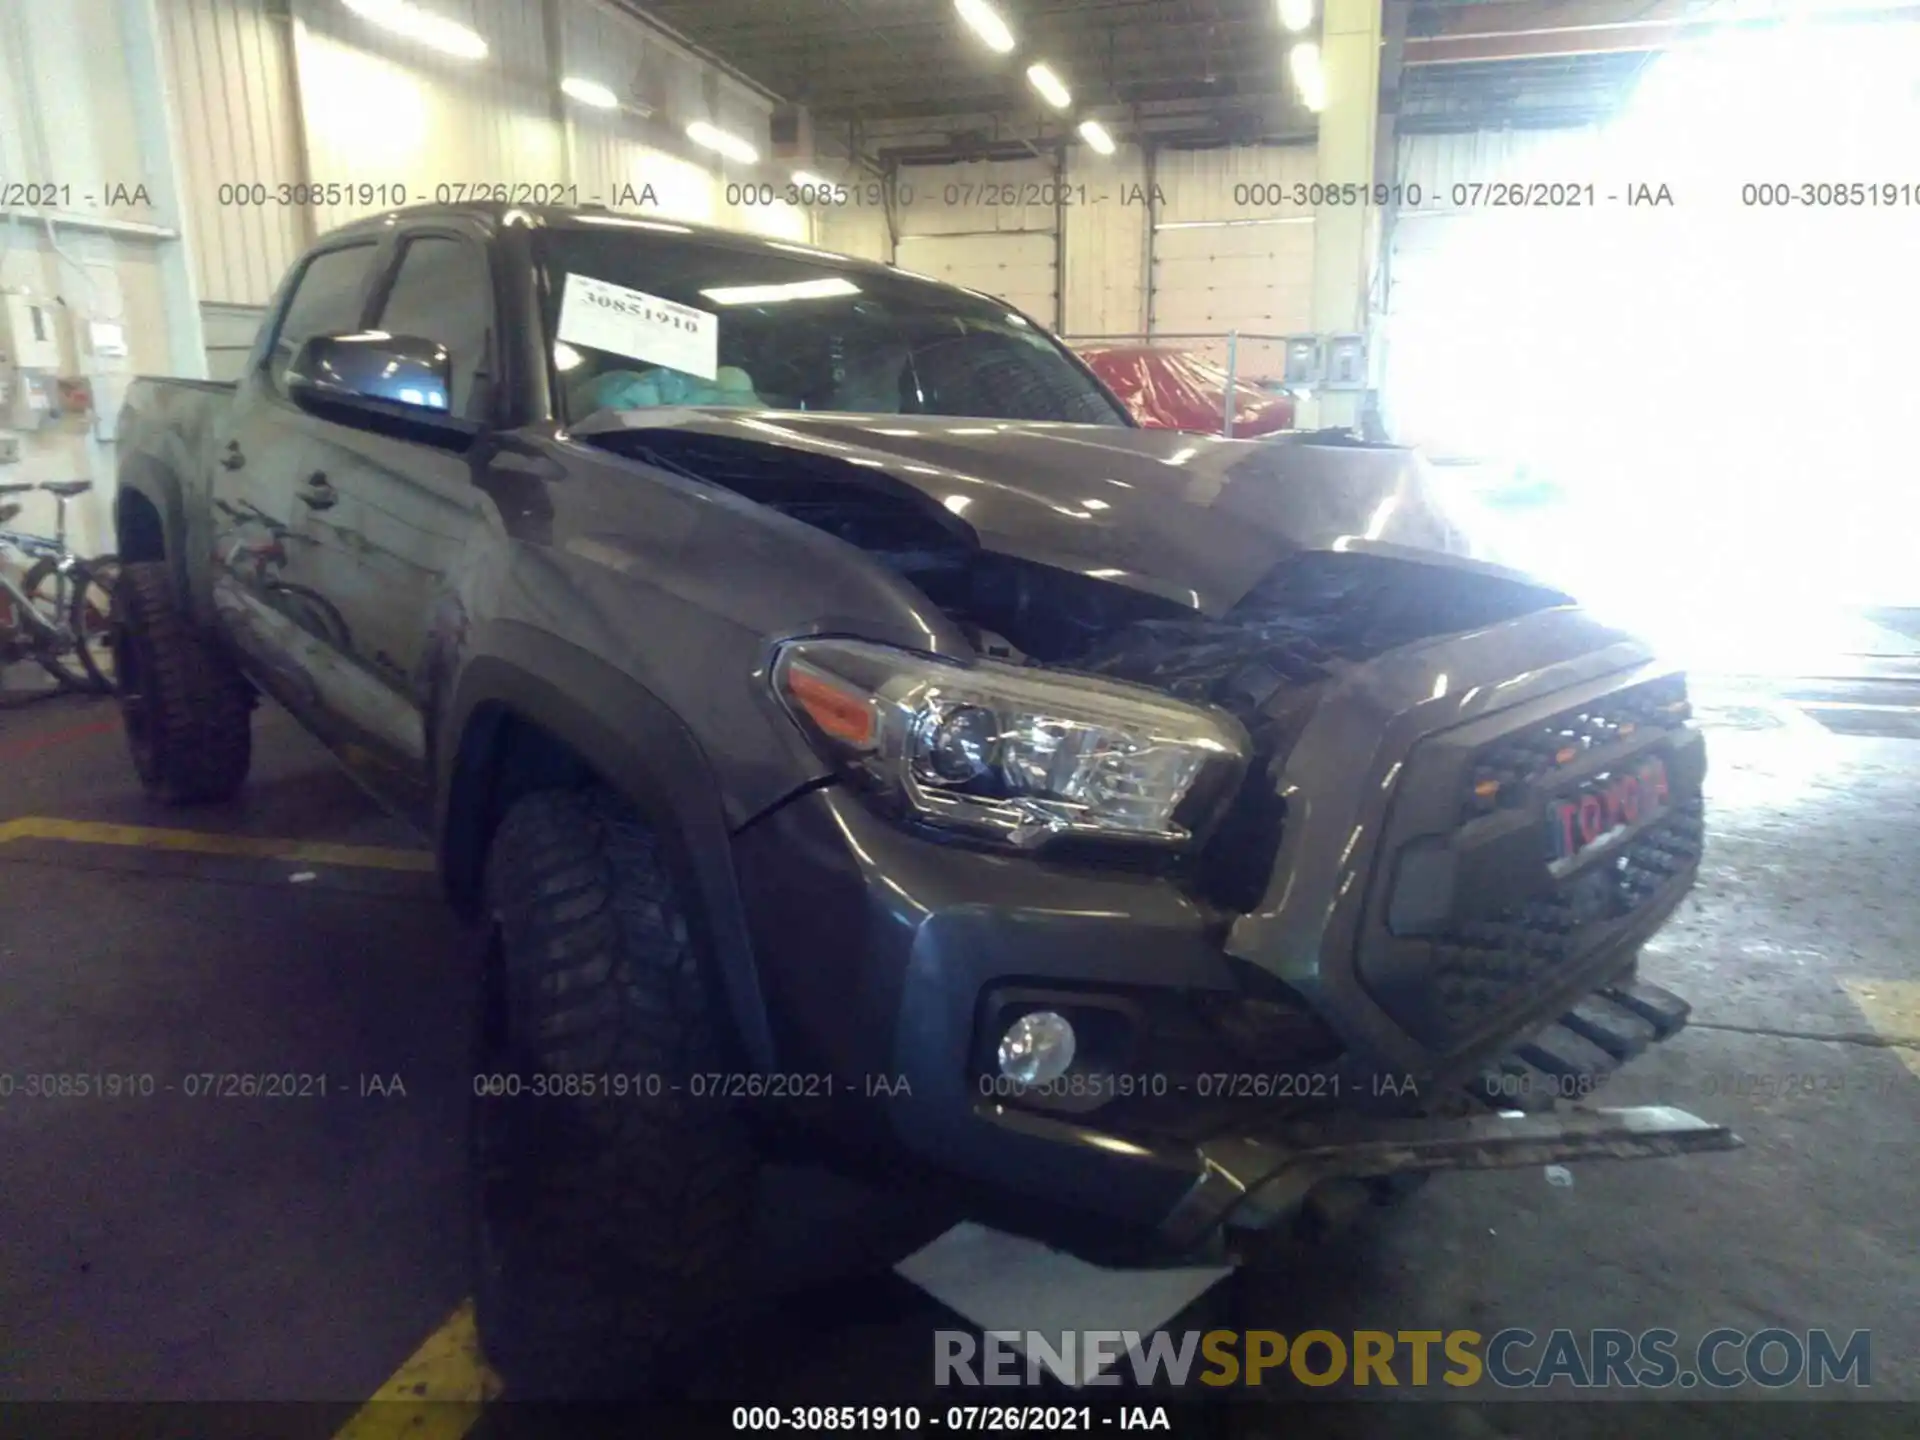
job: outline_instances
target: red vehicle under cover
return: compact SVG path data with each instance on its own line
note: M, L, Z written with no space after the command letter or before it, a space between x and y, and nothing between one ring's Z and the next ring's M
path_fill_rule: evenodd
M1141 426L1218 434L1222 432L1228 379L1225 368L1194 352L1147 345L1095 345L1075 348L1085 361L1127 407ZM1250 437L1293 428L1295 408L1290 395L1269 393L1243 378L1235 381L1236 402L1233 432L1236 437Z

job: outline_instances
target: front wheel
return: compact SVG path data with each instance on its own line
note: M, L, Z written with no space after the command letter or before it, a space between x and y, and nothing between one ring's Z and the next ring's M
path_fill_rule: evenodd
M740 1305L757 1164L744 1118L722 1102L696 1097L689 1077L728 1069L723 1014L689 922L685 901L651 831L616 794L598 790L537 792L514 803L491 840L485 877L489 930L472 1114L472 1213L476 1309L482 1348L513 1399L615 1398L669 1391Z

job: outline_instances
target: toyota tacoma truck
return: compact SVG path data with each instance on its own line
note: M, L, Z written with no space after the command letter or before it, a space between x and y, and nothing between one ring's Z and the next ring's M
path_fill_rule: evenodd
M1730 1149L1727 1130L1674 1108L1599 1105L1616 1067L1684 1026L1687 1004L1636 975L1637 953L1693 884L1702 848L1704 754L1682 675L1551 588L1480 559L1409 451L1324 434L1249 443L1141 429L1087 368L1036 322L994 298L811 248L597 210L470 206L379 214L323 237L282 283L239 382L137 381L120 437L116 654L128 747L143 786L162 802L219 802L243 785L258 697L283 705L368 790L430 838L447 895L480 937L471 1161L476 1305L484 1348L514 1394L606 1393L665 1384L685 1343L736 1303L760 1163L797 1152L1097 1256L1220 1256L1354 1194L1389 1194L1425 1172Z

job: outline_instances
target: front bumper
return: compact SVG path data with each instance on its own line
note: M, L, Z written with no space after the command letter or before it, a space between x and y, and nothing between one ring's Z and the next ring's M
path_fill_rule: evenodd
M800 795L735 836L735 861L783 1070L833 1077L835 1135L889 1161L906 1155L942 1177L1152 1233L1179 1249L1212 1229L1268 1224L1323 1182L1423 1170L1662 1155L1738 1145L1727 1131L1680 1112L1564 1109L1566 1100L1592 1100L1613 1069L1684 1025L1686 1004L1631 977L1637 952L1691 886L1698 862L1643 826L1626 826L1610 848L1582 859L1565 883L1598 888L1598 911L1529 918L1533 886L1564 881L1507 861L1542 835L1538 806L1622 762L1663 754L1681 805L1697 807L1702 752L1686 726L1587 744L1552 774L1521 776L1523 807L1462 825L1460 786L1492 740L1597 717L1623 693L1640 693L1658 671L1643 650L1569 611L1553 611L1361 664L1329 690L1290 752L1279 784L1288 804L1268 895L1247 914L1213 908L1172 875L985 852L899 829L837 785ZM993 1041L1018 1008L1084 1008L1144 1042L1121 1045L1105 1067L1122 1078L1172 1075L1175 1094L1040 1105L993 1090ZM1395 856L1442 839L1448 850L1447 885L1423 887L1426 913L1394 916ZM1471 927L1488 923L1521 937L1487 951L1514 973L1485 976ZM1256 1073L1267 1087L1225 1096L1190 1083L1205 1072ZM1297 1031L1266 1023L1297 1011ZM1671 863L1642 863L1652 845ZM1453 967L1471 984L1440 983Z
M1012 982L1039 992L1069 995L1078 988L1235 997L1243 979L1219 947L1217 924L1164 879L1051 870L906 836L873 816L856 798L831 787L798 799L738 838L736 854L785 1072L827 1075L853 1103L808 1120L831 1127L833 1140L896 1174L898 1158L984 1199L1003 1197L1064 1244L1080 1233L1072 1215L1110 1222L1160 1254L1189 1253L1223 1228L1267 1227L1328 1181L1440 1169L1509 1167L1599 1158L1637 1158L1734 1148L1741 1142L1724 1128L1672 1109L1591 1110L1567 1101L1598 1101L1612 1072L1685 1026L1685 1002L1626 974L1630 951L1546 1024L1538 1023L1467 1076L1409 1098L1394 1075L1382 1087L1348 1059L1343 1093L1355 1103L1287 1115L1272 1104L1240 1104L1181 1125L1153 1126L1112 1108L1081 1116L1037 1112L998 1100L980 1085L978 1035L990 1001Z
M1426 1118L1364 1122L1213 1142L1202 1149L1206 1172L1160 1225L1160 1237L1175 1252L1198 1247L1223 1226L1244 1230L1260 1230L1297 1211L1317 1186L1339 1179L1366 1179L1437 1170L1532 1167L1564 1161L1653 1158L1736 1148L1741 1142L1727 1129L1671 1107L1643 1106L1530 1114L1516 1111L1441 1120Z

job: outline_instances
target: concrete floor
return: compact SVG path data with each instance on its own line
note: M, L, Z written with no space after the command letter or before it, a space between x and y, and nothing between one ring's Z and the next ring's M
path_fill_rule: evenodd
M380 848L383 866L343 866L243 842L224 855L31 834L0 842L0 1071L152 1075L177 1088L144 1099L0 1100L0 1399L312 1400L291 1432L326 1437L447 1319L464 1295L460 1184L467 995L465 943L425 875L393 855L416 841L372 809L278 712L261 711L253 782L234 807L178 813L140 799L108 704L65 699L0 702L0 824L24 816ZM1887 679L1701 694L1712 745L1712 842L1700 890L1645 958L1648 975L1694 1000L1694 1025L1616 1080L1607 1103L1672 1103L1735 1126L1747 1148L1700 1159L1576 1167L1568 1188L1534 1170L1441 1179L1383 1222L1282 1272L1237 1277L1167 1328L1224 1324L1282 1330L1670 1327L1688 1344L1714 1327L1871 1330L1872 1388L1841 1397L1920 1402L1920 901L1911 892L1920 842L1920 757L1911 728L1920 689L1898 665ZM923 1399L933 1331L958 1322L885 1267L949 1222L821 1179L779 1172L769 1249L785 1299L743 1346L744 1381L757 1401ZM1247 1407L1232 1422L1240 1434L1745 1435L1832 1424L1774 1404L1763 1427L1743 1400L1779 1399L1750 1387L1717 1404L1321 1406L1305 1421ZM208 1071L308 1072L329 1077L325 1100L188 1099L182 1077ZM1920 1434L1920 1406L1852 1415L1848 1433ZM1811 1077L1810 1094L1768 1095L1786 1076ZM370 1075L405 1095L362 1094Z

